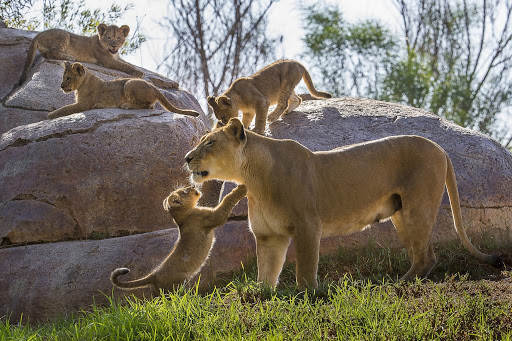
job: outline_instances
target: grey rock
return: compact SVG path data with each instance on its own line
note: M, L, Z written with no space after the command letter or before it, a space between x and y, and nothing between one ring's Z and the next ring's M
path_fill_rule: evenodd
M8 316L13 321L17 321L23 313L23 322L43 321L57 318L63 315L83 309L88 310L92 304L101 305L107 302L106 295L114 294L118 298L127 295L134 294L139 297L150 295L149 291L142 289L132 291L114 290L109 278L111 271L118 267L127 267L131 270L126 279L138 278L146 274L162 261L172 248L179 235L177 228L160 231L124 237L90 241L75 241L23 246L0 249L0 268L2 272L0 279L0 316ZM211 283L218 274L239 268L241 262L245 262L253 256L255 251L254 242L245 222L227 223L216 231L216 240L209 259L197 277L201 286Z
M175 226L162 209L162 199L177 185L187 183L188 174L183 167L185 153L195 144L206 128L200 120L160 110L138 110L104 109L31 124L11 129L0 137L0 208L0 237L11 243L16 243L58 240L59 232L62 239L82 239L98 236L108 237L132 233L146 232ZM48 204L60 214L41 214L38 219L32 210L35 201ZM38 234L19 230L29 227L17 214L25 211L32 224L39 224ZM62 214L75 224L61 224Z

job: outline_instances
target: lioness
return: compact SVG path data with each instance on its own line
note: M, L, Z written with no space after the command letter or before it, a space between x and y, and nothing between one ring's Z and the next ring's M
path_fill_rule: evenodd
M172 289L174 285L179 285L192 278L201 268L208 257L214 241L214 229L219 226L225 224L232 209L246 194L246 186L240 185L227 195L216 208L196 207L201 195L194 187L190 186L173 191L163 202L164 209L170 213L179 228L180 236L173 249L161 264L145 277L127 282L120 282L118 277L129 272L128 268L118 268L111 273L111 282L116 286L122 289L130 289L151 286L153 294L158 294L160 289Z
M248 128L254 117L256 117L254 131L263 135L265 129L269 105L277 104L276 108L268 115L268 120L271 122L276 120L283 114L291 112L301 104L302 100L293 90L302 78L314 98L331 98L330 94L317 91L314 87L310 76L304 66L293 60L280 60L269 65L250 76L237 79L231 85L228 90L218 97L208 96L207 101L212 108L217 119L225 125L231 118L237 117L239 110L243 111L243 125Z
M113 25L99 24L97 28L98 34L90 37L77 35L60 29L52 29L41 32L37 34L30 44L24 69L19 81L20 86L26 80L37 50L47 59L52 59L76 61L98 64L108 68L119 70L139 78L145 74L132 65L122 60L118 54L119 50L123 45L130 30L129 26L125 25L120 27Z
M185 115L198 116L198 112L192 110L180 109L171 104L167 99L156 87L142 79L123 78L110 81L104 81L91 73L81 64L77 62L72 64L66 61L61 87L64 92L76 91L75 96L77 102L52 111L47 115L50 119L68 115L87 110L113 107L117 107L125 109L152 109L157 101L161 103L164 108L170 111Z
M294 140L279 140L262 136L246 130L238 119L231 119L226 126L216 129L202 137L199 144L185 156L193 181L201 183L212 178L247 185L248 211L251 229L256 239L257 249L258 280L276 286L291 238L296 244L296 281L299 286L317 287L317 273L320 241L321 237L347 234L361 230L368 225L390 217L403 244L407 248L412 265L402 279L409 280L416 276L427 276L437 261L430 241L432 229L441 203L445 184L449 195L456 230L465 248L481 261L498 265L498 257L481 252L472 245L463 228L456 180L452 164L445 151L436 143L418 136L395 136L339 148L329 151L313 152Z

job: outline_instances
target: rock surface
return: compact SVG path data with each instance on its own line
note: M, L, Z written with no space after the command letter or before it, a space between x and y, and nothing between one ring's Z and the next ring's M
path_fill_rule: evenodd
M109 279L111 271L118 267L128 267L131 271L122 280L134 279L146 274L159 264L170 251L179 234L177 228L112 239L89 241L75 241L23 246L0 249L0 268L2 272L0 279L0 318L7 315L15 322L23 313L23 321L42 321L56 318L64 314L88 308L93 304L105 304L107 300L104 294L111 295L113 287ZM200 272L201 283L211 282L217 274L237 268L254 255L254 242L245 222L227 223L216 231L216 240L209 260ZM115 289L114 294L118 297L131 294L148 297L149 291L141 289L130 291Z
M0 78L4 80L0 86L0 186L0 244L10 244L107 237L167 228L175 226L164 213L161 204L164 197L178 184L187 182L188 175L182 167L184 155L206 131L206 119L196 99L187 91L172 89L161 89L167 98L178 107L195 110L201 113L199 119L170 113L160 108L153 110L130 110L114 109L92 110L52 120L45 120L49 111L74 102L74 93L63 93L60 88L63 70L62 61L37 58L25 83L18 88L17 83L22 72L29 44L36 32L7 29L0 29ZM127 76L121 72L92 64L84 64L97 76L106 80ZM173 83L161 76L144 70L148 79L156 79L160 85Z
M182 167L185 153L194 145L205 130L204 124L199 120L159 110L138 110L104 109L31 124L14 128L0 136L0 238L4 238L4 243L17 243L116 236L137 232L145 232L174 226L162 208L161 201L177 184L186 182L188 175Z

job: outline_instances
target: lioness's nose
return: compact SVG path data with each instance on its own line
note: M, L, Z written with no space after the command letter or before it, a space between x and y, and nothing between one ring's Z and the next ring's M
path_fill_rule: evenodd
M185 159L187 163L187 164L191 162L192 158L190 155L192 153L190 152L186 154Z

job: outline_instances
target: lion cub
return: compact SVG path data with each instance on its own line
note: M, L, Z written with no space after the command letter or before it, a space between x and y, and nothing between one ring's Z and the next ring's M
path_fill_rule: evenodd
M293 60L280 60L269 65L248 77L243 77L235 80L228 90L218 97L209 96L207 100L213 110L216 117L222 124L226 124L230 118L237 117L240 109L243 113L242 123L247 129L255 116L255 124L254 131L260 134L264 133L269 105L277 104L276 108L268 115L268 121L272 122L278 119L282 114L286 114L292 111L300 105L302 101L300 97L295 94L294 89L302 78L314 98L332 98L330 94L317 91L314 87L310 76L304 66Z
M191 110L180 109L171 104L167 99L156 87L142 79L123 78L110 81L104 81L94 75L90 72L81 64L77 62L72 64L66 61L61 87L64 92L68 92L75 91L76 103L65 106L53 111L48 114L48 118L56 118L87 110L114 107L118 107L124 109L152 109L157 101L161 103L163 107L170 111L185 115L198 116L198 112Z
M130 30L129 26L125 25L120 27L113 25L99 24L97 28L98 34L90 37L77 35L60 29L52 29L41 32L32 40L28 51L27 58L22 75L19 82L20 86L26 79L30 68L34 60L37 49L47 59L52 59L76 61L92 63L124 72L139 78L145 75L140 71L130 64L124 61L119 57L118 52L123 45Z
M122 289L129 289L150 286L154 294L158 294L160 289L170 289L191 279L201 268L208 257L214 241L214 229L219 226L225 224L232 209L246 194L246 189L245 185L240 185L223 198L222 202L216 208L200 207L196 206L201 194L192 186L185 187L174 191L163 201L163 208L170 213L179 228L180 236L174 248L161 264L143 278L126 282L119 282L118 277L129 272L128 268L118 268L111 273L111 282L116 286Z

